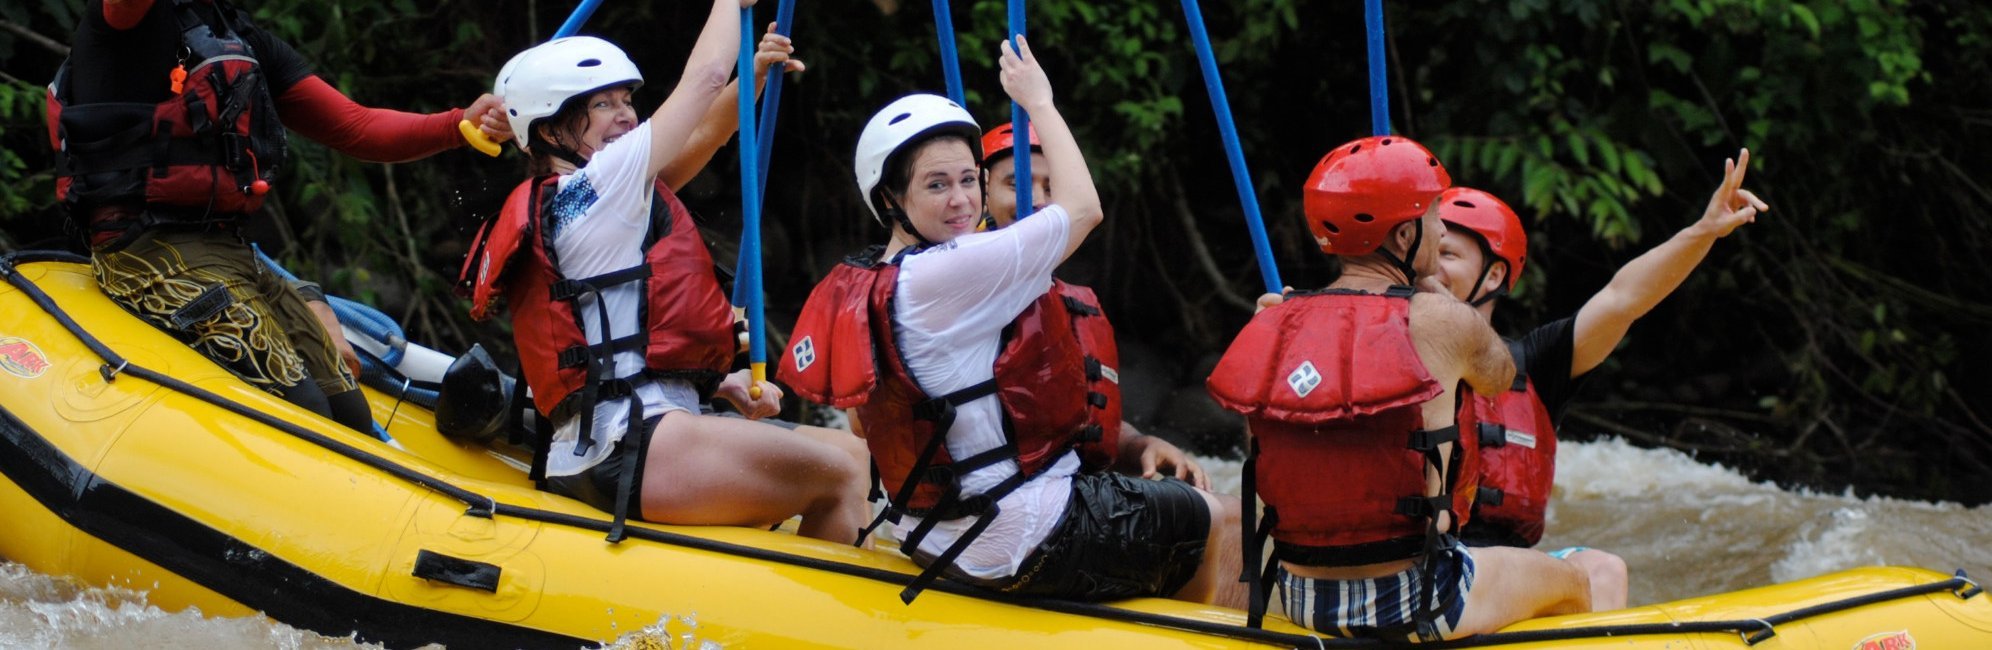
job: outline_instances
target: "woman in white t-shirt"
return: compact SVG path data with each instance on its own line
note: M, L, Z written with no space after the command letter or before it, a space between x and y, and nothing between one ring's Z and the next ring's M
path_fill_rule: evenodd
M760 399L751 398L746 371L722 375L734 354L729 308L717 285L704 244L669 188L693 177L735 128L729 79L737 51L740 9L753 0L715 0L679 83L648 121L640 121L630 99L642 76L620 48L591 36L559 39L520 53L501 70L496 88L521 143L533 157L528 238L537 255L520 254L511 266L508 294L539 299L510 301L525 376L557 425L544 457L547 488L620 514L626 508L661 523L766 526L801 514L800 534L841 542L852 542L869 511L865 498L870 483L862 443L847 433L812 427L790 429L749 419L700 414L706 387L753 419L778 413L781 389L762 381ZM763 69L776 63L798 70L787 39L770 33L757 56ZM575 330L577 320L587 343L558 351L543 341ZM659 331L659 323L695 323L684 331ZM683 254L674 261L654 252L668 244ZM641 281L610 273L645 270ZM659 359L698 359L675 368Z
M811 297L812 305L846 301L840 315L866 308L874 346L899 358L879 360L878 389L863 397L829 389L826 401L849 405L878 462L906 541L901 547L933 575L1017 593L1090 600L1156 595L1242 606L1242 591L1218 589L1237 582L1236 505L1179 481L1158 481L1080 470L1081 461L1070 445L1085 441L1080 429L1048 413L1085 400L1082 378L1078 394L1017 397L998 375L999 357L1008 361L1038 335L1006 331L1051 288L1052 272L1102 221L1102 208L1084 156L1052 101L1051 85L1023 39L1001 45L1001 83L1013 101L1028 111L1040 136L1057 202L1003 230L974 233L983 211L978 128L965 110L944 98L918 94L895 101L875 115L860 138L855 166L860 193L890 235L877 257L834 271ZM1025 387L1071 385L1049 377L1079 372L1072 352L1041 354L1044 366L1015 371ZM799 378L820 358L849 358L850 352L795 348L782 370ZM809 329L827 339L809 345L853 345L832 329ZM807 307L795 337L802 342L806 324L830 310ZM931 429L944 432L945 446L924 444ZM792 382L818 400L827 393ZM888 309L874 306L889 285Z

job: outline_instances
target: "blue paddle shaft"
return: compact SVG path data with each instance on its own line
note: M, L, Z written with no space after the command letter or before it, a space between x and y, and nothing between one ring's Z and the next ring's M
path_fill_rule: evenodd
M965 93L961 77L954 31L951 18L951 11L948 0L933 0L933 4L937 33L940 45L943 71L949 96L956 104L966 107Z
M591 16L600 5L603 0L583 0L558 29L550 40L562 38L574 35Z
M1019 219L1032 214L1032 178L1031 159L1028 135L1030 118L1024 108L1012 101L1011 110L1014 173L1016 188L1016 214L1011 219ZM1008 0L1009 33L1013 48L1017 48L1021 57L1021 47L1016 43L1025 33L1025 0Z
M760 186L756 189L765 197L766 187L772 152L772 143L775 134L778 110L783 86L785 65L770 68L765 89L765 97L760 108L759 125L757 129L758 151L758 162L760 173ZM776 24L776 33L786 37L791 33L795 0L781 0L778 6Z
M738 109L743 220L743 239L740 249L740 273L734 282L746 284L746 304L750 343L749 355L752 363L765 363L766 356L765 347L761 267L761 197L755 189L760 187L759 164L755 157L746 153L757 151L754 87L750 80L739 84ZM755 33L751 8L741 8L741 46L738 62L737 79L752 80L755 40Z
M1218 71L1207 32L1196 0L1182 0L1204 80L1222 136L1224 146L1266 291L1278 294L1283 286L1271 253L1260 210L1243 156L1224 86Z
M1372 111L1372 135L1380 136L1391 134L1388 92L1386 73L1385 35L1381 0L1365 0L1365 10L1369 85Z

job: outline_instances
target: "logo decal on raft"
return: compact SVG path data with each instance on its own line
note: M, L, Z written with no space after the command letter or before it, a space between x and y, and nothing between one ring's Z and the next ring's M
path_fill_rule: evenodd
M1878 633L1865 638L1855 643L1851 650L1914 650L1918 645L1906 629L1899 631Z
M805 370L816 361L812 337L806 336L791 347L791 355L794 359L796 370L800 372Z
M1287 383L1298 396L1304 398L1322 382L1323 378L1309 360L1304 362L1287 376Z
M16 337L0 338L0 369L22 378L33 379L43 374L50 365L45 355L32 342Z

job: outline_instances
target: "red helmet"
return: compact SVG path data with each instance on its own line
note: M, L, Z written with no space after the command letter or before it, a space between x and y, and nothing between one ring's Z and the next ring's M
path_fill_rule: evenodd
M1304 210L1309 228L1324 251L1332 255L1362 255L1376 251L1394 226L1421 217L1439 194L1452 184L1449 175L1437 159L1423 146L1408 138L1392 135L1363 138L1337 147L1322 158L1308 178L1304 191Z
M1012 155L1015 142L1012 123L1006 121L986 132L982 138L983 159L980 164L985 168L1007 156ZM1034 125L1027 125L1028 144L1034 150L1039 150L1042 146Z
M1478 235L1484 252L1507 262L1508 270L1503 289L1512 290L1524 267L1527 250L1527 238L1520 219L1512 209L1497 197L1481 190L1464 187L1452 187L1439 196L1439 217L1450 226L1462 228ZM1491 267L1492 259L1486 263Z

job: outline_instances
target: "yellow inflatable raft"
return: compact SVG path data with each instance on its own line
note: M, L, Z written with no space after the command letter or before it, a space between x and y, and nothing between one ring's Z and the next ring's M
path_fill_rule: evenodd
M144 590L155 605L233 617L262 613L297 627L401 647L440 642L452 647L574 647L606 641L664 620L697 621L692 635L728 647L1376 647L1375 643L1322 639L1275 617L1261 629L1244 627L1245 613L1155 598L1101 605L1018 599L942 582L909 606L898 595L918 569L896 553L855 549L775 531L630 523L628 540L606 543L610 517L583 504L533 489L516 459L436 435L429 411L373 394L375 411L398 445L359 435L248 386L169 337L132 318L100 294L83 259L52 253L19 253L0 261L0 433L0 556L49 574ZM1992 601L1968 580L1915 569L1875 568L1658 606L1524 622L1506 631L1444 647L1823 648L1875 649L1992 647Z

